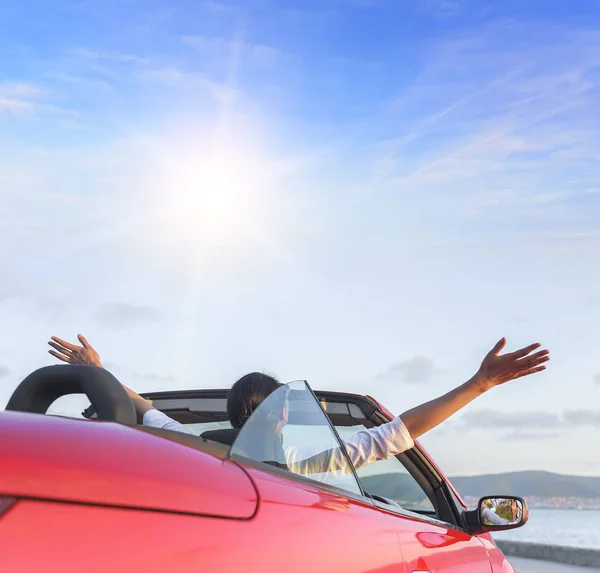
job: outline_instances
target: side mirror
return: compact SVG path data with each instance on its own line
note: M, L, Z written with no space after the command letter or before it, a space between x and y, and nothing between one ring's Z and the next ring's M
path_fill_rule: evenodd
M498 531L513 529L520 527L526 524L528 520L528 508L524 499L518 497L508 496L491 496L480 499L477 510L467 512L466 517L467 523L472 533L478 533Z

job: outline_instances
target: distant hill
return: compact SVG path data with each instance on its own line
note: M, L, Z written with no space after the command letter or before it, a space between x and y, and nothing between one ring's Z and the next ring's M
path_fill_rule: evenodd
M589 477L565 475L539 471L525 471L477 476L450 477L450 480L462 496L479 497L487 495L514 495L526 497L541 497L545 498L562 497L593 498L600 498L600 477Z
M477 476L459 476L449 478L462 497L471 497L478 498L490 495L513 495L525 497L553 498L560 497L587 498L600 498L600 477L590 477L563 475L540 471L525 471ZM415 501L422 499L423 495L420 489L411 477L406 474L380 474L361 477L365 489L396 500Z

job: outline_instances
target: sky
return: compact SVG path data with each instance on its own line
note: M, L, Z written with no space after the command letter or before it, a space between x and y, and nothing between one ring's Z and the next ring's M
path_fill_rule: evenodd
M421 440L448 475L537 469L600 476L600 331L600 8L595 1L344 0L296 1L26 0L2 4L0 23L0 408L27 373L52 362L45 343L52 334L73 341L82 332L121 381L139 391L225 387L250 370L267 371L285 381L305 378L314 388L371 394L397 414L445 392L471 377L494 342L506 335L510 351L537 340L552 351L548 371L495 388Z

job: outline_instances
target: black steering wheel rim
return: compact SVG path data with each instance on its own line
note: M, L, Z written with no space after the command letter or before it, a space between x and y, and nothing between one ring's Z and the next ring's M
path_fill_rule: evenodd
M109 372L102 368L85 365L56 365L41 368L28 375L19 385L12 395L5 410L42 414L46 414L51 404L57 399L66 395L82 393L86 395L97 413L97 418L101 420L110 421L126 425L136 425L137 421L134 406L120 382Z

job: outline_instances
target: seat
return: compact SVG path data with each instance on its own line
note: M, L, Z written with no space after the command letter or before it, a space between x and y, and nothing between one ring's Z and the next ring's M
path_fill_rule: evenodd
M246 457L289 471L287 464L276 460L285 460L285 455L280 441L274 433L270 439L265 437L257 443L253 443L249 451L245 452ZM232 447L241 430L240 428L228 428L230 429L208 430L199 435L203 439L208 440Z
M240 428L226 428L228 429L208 430L202 433L200 437L204 439L216 442L231 447L236 439L240 431Z

